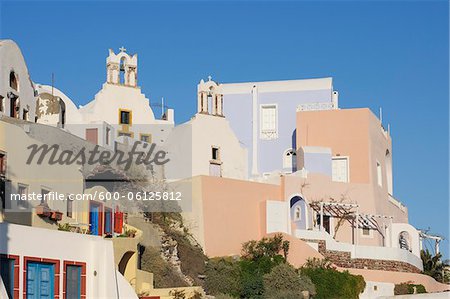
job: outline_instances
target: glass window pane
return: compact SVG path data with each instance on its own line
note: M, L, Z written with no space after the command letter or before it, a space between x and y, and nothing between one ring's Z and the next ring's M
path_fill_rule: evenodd
M81 268L80 266L68 265L66 268L66 298L69 299L77 299L81 298Z

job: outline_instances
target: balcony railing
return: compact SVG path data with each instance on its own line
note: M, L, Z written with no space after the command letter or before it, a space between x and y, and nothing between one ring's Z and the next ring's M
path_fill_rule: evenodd
M406 212L407 210L406 206L398 200L394 198L390 193L388 196L389 203L390 202L399 208L401 211Z

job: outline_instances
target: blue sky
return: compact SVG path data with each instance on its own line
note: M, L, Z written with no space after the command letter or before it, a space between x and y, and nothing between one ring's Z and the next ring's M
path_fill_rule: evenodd
M308 78L333 76L335 89L339 91L341 108L370 107L376 114L382 106L384 123L390 123L393 140L394 176L394 195L408 205L410 222L418 228L427 228L448 238L449 190L448 161L449 131L449 10L447 1L356 2L352 1L318 2L160 2L146 1L132 2L80 1L76 2L2 1L1 7L0 37L13 39L20 45L33 81L47 84L51 83L51 73L55 73L55 85L79 104L85 104L92 99L105 80L105 62L108 48L118 49L122 45L139 56L139 83L147 97L157 103L163 95L168 105L176 109L175 115L178 123L186 121L194 114L196 106L196 86L199 80L211 74L216 81L227 82ZM448 247L449 243L445 241L442 247Z

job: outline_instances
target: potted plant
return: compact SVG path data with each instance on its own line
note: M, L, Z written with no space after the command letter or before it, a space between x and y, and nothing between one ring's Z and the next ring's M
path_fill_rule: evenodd
M43 204L39 204L39 205L35 207L36 214L42 217L49 217L51 215L51 211L49 207L47 205Z
M51 214L50 219L57 221L63 220L62 219L62 217L63 213L58 211L52 211Z

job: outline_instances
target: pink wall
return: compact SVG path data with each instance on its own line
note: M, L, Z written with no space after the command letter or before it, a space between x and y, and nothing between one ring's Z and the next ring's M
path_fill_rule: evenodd
M215 177L201 176L201 181L203 208L204 234L205 251L208 256L223 256L240 254L242 243L251 240L257 240L263 237L266 227L266 200L281 200L280 186L246 181Z

